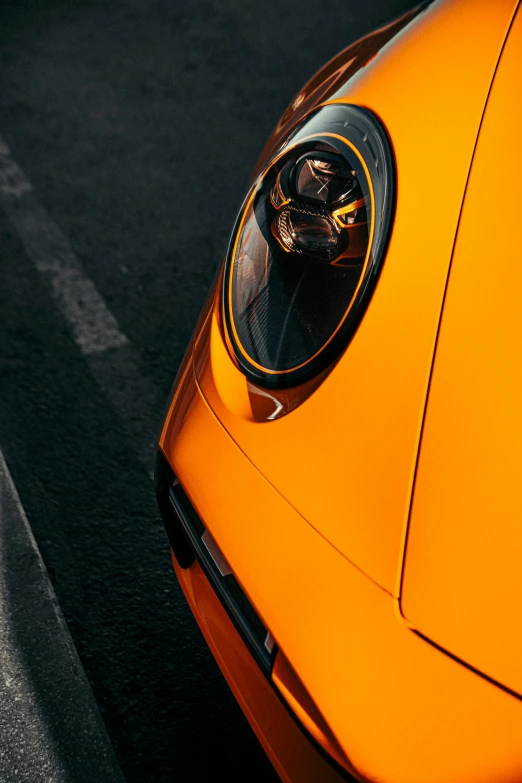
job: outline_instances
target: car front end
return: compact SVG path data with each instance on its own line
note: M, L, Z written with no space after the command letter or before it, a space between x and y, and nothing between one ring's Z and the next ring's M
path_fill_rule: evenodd
M283 781L313 783L349 779L387 783L515 783L522 776L522 708L514 690L495 683L426 634L407 615L422 614L402 590L410 578L407 545L416 472L437 343L455 243L484 113L517 7L514 1L450 0L427 5L353 46L331 63L293 101L266 146L232 234L230 246L176 380L160 438L156 467L156 491L180 584L210 648L251 725Z

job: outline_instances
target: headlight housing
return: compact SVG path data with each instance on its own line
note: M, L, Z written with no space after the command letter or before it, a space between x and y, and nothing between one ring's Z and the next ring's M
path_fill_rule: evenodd
M366 309L381 268L391 223L394 191L394 172L391 148L383 128L375 116L367 110L352 105L332 104L319 109L296 128L271 159L253 185L240 212L231 240L224 273L223 306L227 343L241 370L255 384L273 388L283 388L298 385L314 377L335 361L351 339Z

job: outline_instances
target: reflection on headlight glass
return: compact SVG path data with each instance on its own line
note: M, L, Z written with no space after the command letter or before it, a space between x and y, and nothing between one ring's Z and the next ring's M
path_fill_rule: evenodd
M369 282L377 253L381 256L391 208L390 188L391 160L382 131L368 113L349 106L330 106L321 110L307 122L272 161L255 184L242 213L227 264L224 298L229 335L241 367L254 380L273 386L290 385L301 382L320 370L346 343L345 329L350 325L350 312Z

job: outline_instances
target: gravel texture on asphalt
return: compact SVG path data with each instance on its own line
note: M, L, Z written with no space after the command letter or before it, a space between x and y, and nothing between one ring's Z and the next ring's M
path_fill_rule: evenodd
M0 450L0 780L5 783L123 783L123 778L72 640L60 610L3 456Z
M95 373L75 342L68 323L56 307L49 282L33 265L12 222L0 211L0 251L2 259L0 365L0 442L122 769L128 781L198 783L217 780L271 781L277 778L228 689L187 608L171 570L168 547L155 506L147 462L128 422L135 423L146 442L153 443L161 422L162 409L208 287L223 256L227 238L259 152L282 111L316 69L359 36L415 5L403 0L354 0L350 2L191 0L179 3L168 0L4 0L0 9L0 132L50 218L64 236L128 339L136 372L113 384L115 370L108 352ZM133 395L117 393L141 377ZM110 390L98 378L104 360Z

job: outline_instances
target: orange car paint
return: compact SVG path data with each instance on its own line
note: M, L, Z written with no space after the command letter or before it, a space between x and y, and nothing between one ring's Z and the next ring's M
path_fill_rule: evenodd
M388 130L396 155L398 187L395 224L381 278L359 331L333 370L296 411L273 421L258 422L252 411L252 394L224 344L218 296L209 302L197 330L193 357L187 354L160 439L160 447L279 648L290 668L274 667L274 679L309 728L319 726L318 740L363 780L382 783L519 783L522 779L522 700L470 669L471 665L522 694L515 656L522 640L516 626L520 588L514 577L522 553L517 529L517 393L521 384L516 357L516 331L519 327L516 206L521 204L515 177L522 167L516 140L520 110L515 93L520 81L520 19L514 25L492 91L470 179L445 303L420 458L406 560L403 603L399 603L403 553L418 447L449 266L474 149L491 83L517 3L513 0L445 0L422 14L330 99L358 103L376 112ZM222 670L282 778L289 783L331 783L321 757L304 751L303 737L281 719L270 686L257 669L197 565L177 573L193 611ZM494 243L488 240L492 203L499 203ZM425 639L416 630L466 661L466 666ZM492 276L496 257L504 273ZM304 690L291 686L292 671Z
M299 677L349 761L364 780L389 783L520 783L522 768L522 703L450 658L412 632L399 613L398 602L357 570L305 521L260 474L225 431L200 394L188 364L173 411L164 430L161 445L197 511L226 556L242 586ZM273 715L259 707L254 728L259 733L269 733ZM216 630L211 636L222 657L228 656L227 637ZM242 696L254 710L256 694L247 689ZM299 774L290 779L294 783L310 780ZM194 585L195 595L205 588ZM213 625L208 621L207 636Z
M350 347L314 394L289 415L260 425L252 417L247 380L234 364L223 341L218 314L219 296L209 328L208 342L200 338L196 355L200 385L207 401L229 433L268 480L308 522L331 542L340 552L392 595L398 595L401 559L422 419L443 296L462 199L488 90L515 7L515 0L451 0L434 6L404 30L332 99L360 104L376 112L388 131L396 156L398 189L395 222L384 267L372 300ZM444 201L441 205L440 177L444 178ZM472 18L473 36L467 34Z
M406 560L403 609L412 624L440 645L494 679L522 695L522 627L518 613L522 602L522 497L521 452L522 437L522 377L521 346L522 324L522 269L521 214L522 148L520 141L522 114L520 78L522 71L522 15L519 10L489 100L468 186L446 297L423 436ZM493 193L501 195L496 213L488 211ZM494 233L491 244L487 238L489 230Z

